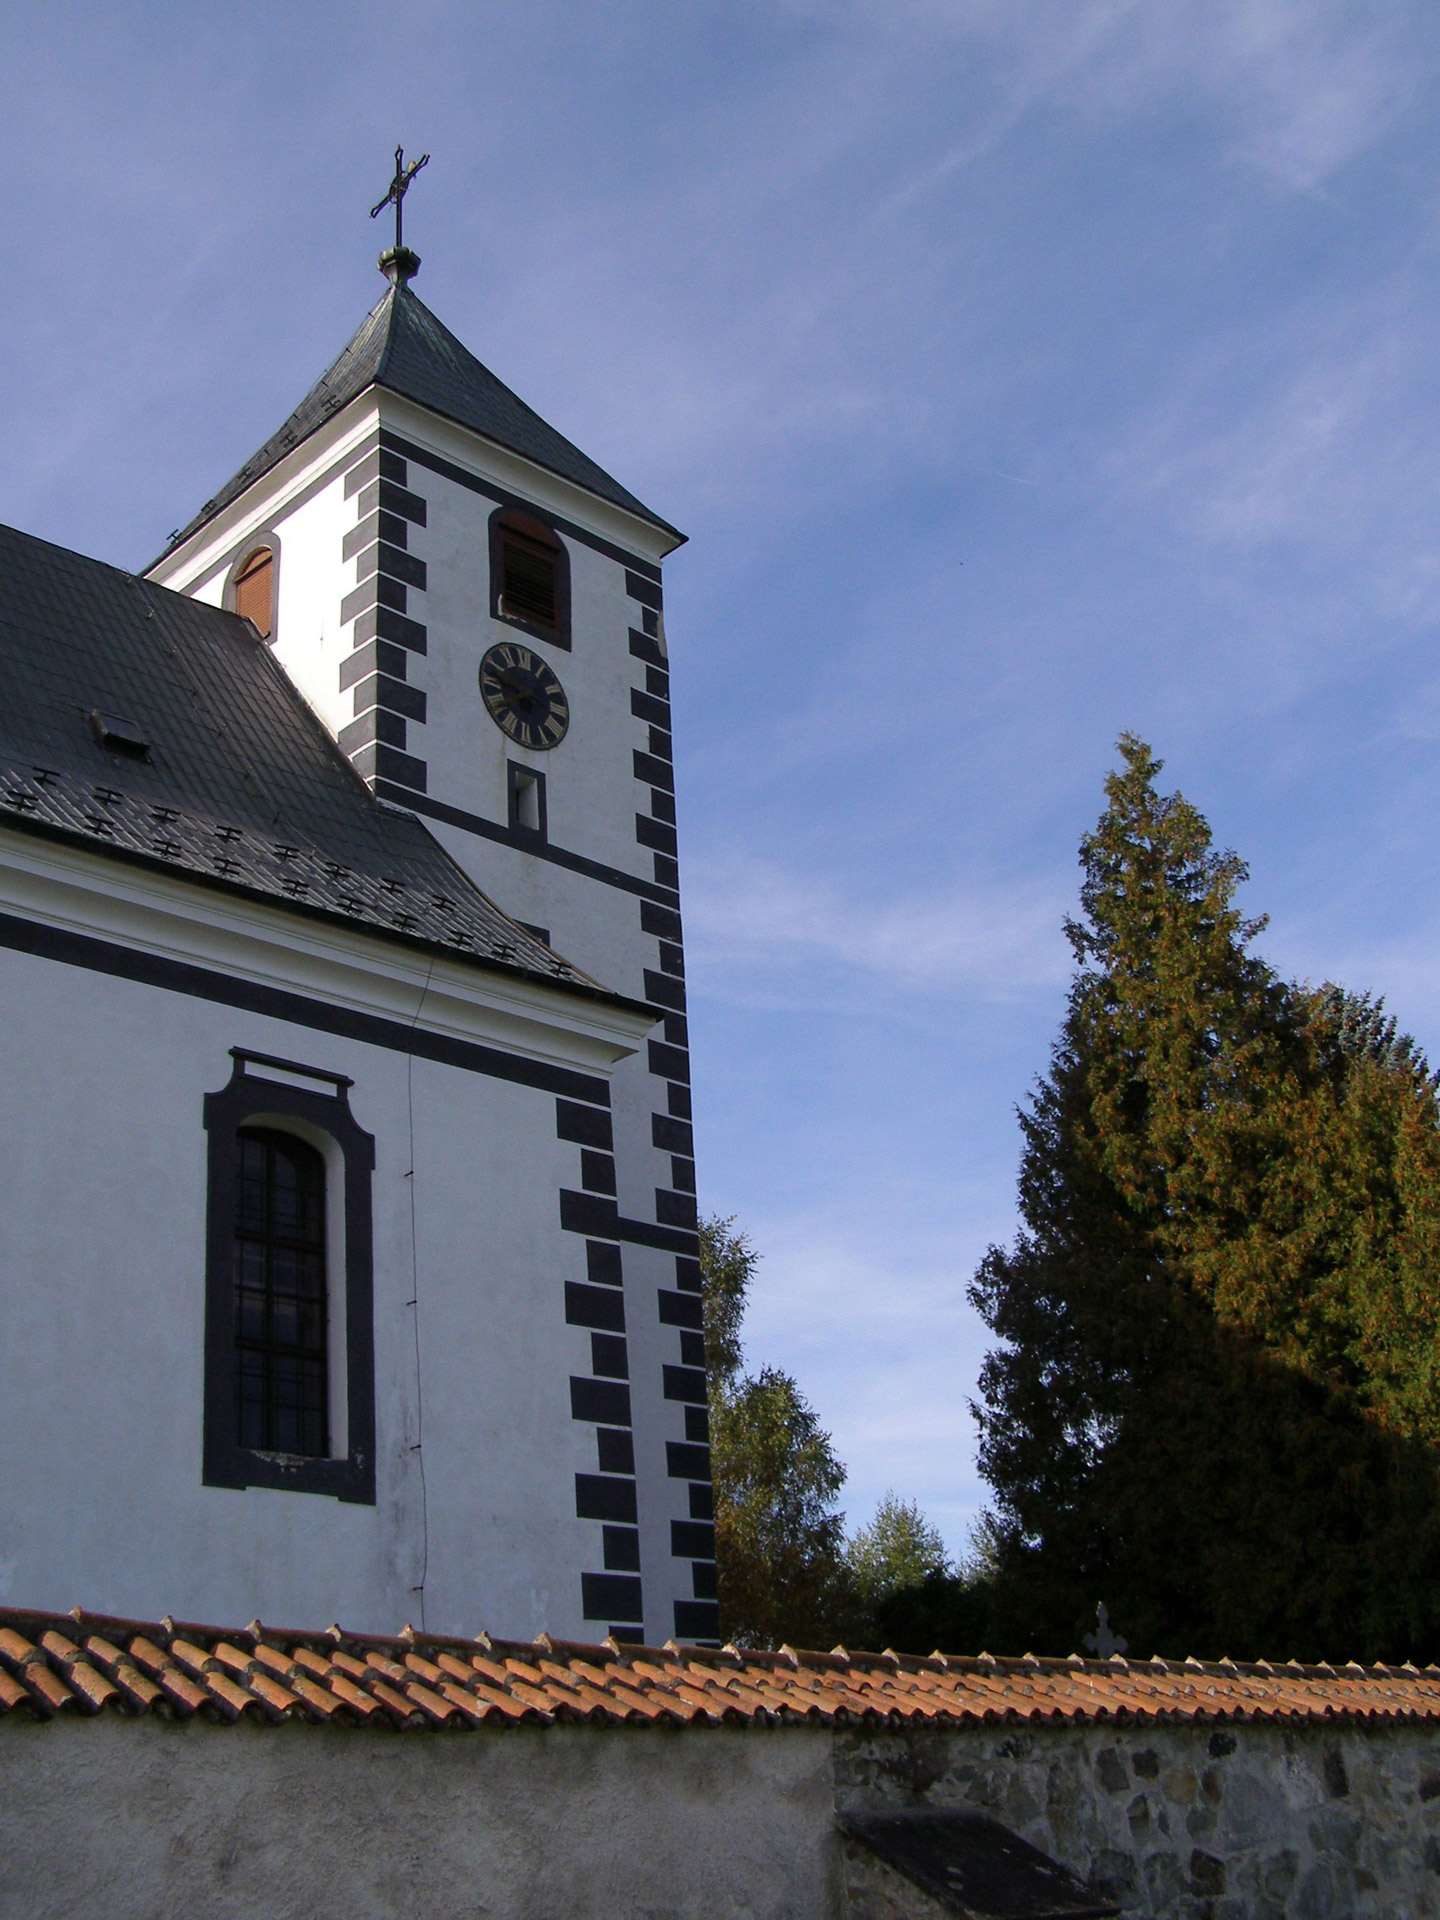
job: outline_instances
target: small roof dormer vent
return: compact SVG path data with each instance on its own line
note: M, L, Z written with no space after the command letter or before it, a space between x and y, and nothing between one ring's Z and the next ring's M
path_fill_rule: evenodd
M97 742L109 752L135 760L150 761L150 744L142 727L130 719L96 709L89 713L89 723Z

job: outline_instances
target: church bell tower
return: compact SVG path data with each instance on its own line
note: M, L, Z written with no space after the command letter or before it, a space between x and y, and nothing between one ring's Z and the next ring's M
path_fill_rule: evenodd
M569 1395L576 1518L594 1524L578 1612L586 1635L709 1641L718 1632L667 648L661 566L684 537L530 409L443 325L412 291L420 260L404 245L397 217L410 176L396 154L396 245L381 256L385 295L285 423L173 541L148 578L251 619L304 699L379 801L412 814L493 902L587 976L653 1011L651 1037L613 1070L610 1117L557 1099L553 1151L569 1157L559 1201L565 1264L485 1274L499 1310L530 1312L554 1321L557 1365L534 1393Z

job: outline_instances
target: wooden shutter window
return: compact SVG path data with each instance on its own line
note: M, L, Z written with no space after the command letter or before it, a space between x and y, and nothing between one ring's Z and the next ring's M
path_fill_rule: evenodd
M242 617L250 619L264 638L270 637L272 622L273 571L273 552L267 548L261 548L248 558L235 581L235 611Z
M503 616L558 632L559 620L557 581L558 544L537 525L533 531L502 522L500 530L501 566L500 612Z

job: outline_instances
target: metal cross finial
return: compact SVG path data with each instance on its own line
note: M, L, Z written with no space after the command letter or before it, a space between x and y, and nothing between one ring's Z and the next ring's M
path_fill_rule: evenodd
M376 218L388 204L395 207L395 246L380 255L379 266L397 288L403 288L419 269L420 258L403 244L403 199L416 174L428 163L430 157L427 152L407 168L404 163L403 148L397 146L395 153L395 173L385 197L371 209L371 219Z
M377 218L386 206L393 203L395 210L395 251L403 249L403 199L416 174L427 164L430 158L428 151L406 169L403 159L403 147L397 146L395 153L395 174L384 197L371 210L371 219Z
M1095 1632L1084 1637L1083 1644L1102 1660L1108 1660L1115 1654L1124 1654L1128 1648L1129 1641L1112 1633L1109 1621L1108 1609L1104 1602L1099 1602L1096 1611L1097 1627Z

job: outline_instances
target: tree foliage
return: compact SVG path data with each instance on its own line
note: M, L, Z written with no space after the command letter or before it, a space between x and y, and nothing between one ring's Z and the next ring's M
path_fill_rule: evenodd
M742 1323L759 1256L747 1236L736 1229L734 1218L706 1217L699 1222L704 1334L707 1364L711 1381L727 1388L738 1378L743 1364Z
M902 1501L891 1491L879 1503L873 1521L858 1529L846 1543L845 1557L860 1604L873 1611L890 1593L922 1587L931 1574L948 1575L950 1570L943 1539L914 1501Z
M710 1412L722 1637L746 1646L829 1646L850 1614L849 1587L842 1550L844 1517L834 1504L846 1476L830 1439L791 1376L768 1366L752 1376L745 1371L740 1329L758 1255L732 1219L707 1219L701 1225L701 1261L710 1392Z
M1440 1115L1426 1062L1372 999L1287 984L1250 949L1264 922L1244 919L1234 901L1245 866L1213 846L1205 819L1182 797L1156 791L1160 764L1142 742L1126 735L1098 828L1082 842L1081 915L1066 926L1078 965L1049 1071L1022 1113L1021 1232L1013 1248L989 1251L971 1296L1000 1342L981 1372L981 1464L993 1488L991 1600L1010 1640L1068 1652L1102 1597L1134 1648L1310 1658L1429 1657L1440 1645Z
M935 1623L973 1618L952 1590L957 1584L941 1539L917 1505L887 1494L872 1520L847 1540L837 1500L847 1472L793 1377L771 1366L749 1373L740 1332L759 1255L732 1218L707 1218L700 1226L722 1634L739 1645L817 1647L893 1644L906 1650Z
M984 1649L989 1594L977 1566L952 1567L941 1536L914 1501L901 1501L892 1491L883 1498L871 1523L858 1529L846 1544L846 1556L854 1597L855 1637L860 1644L907 1653L975 1653Z
M833 1503L846 1475L829 1438L791 1377L770 1367L753 1376L741 1376L727 1393L712 1399L713 1455L716 1481L717 1549L722 1634L740 1645L816 1647L832 1645L847 1611L842 1516Z

